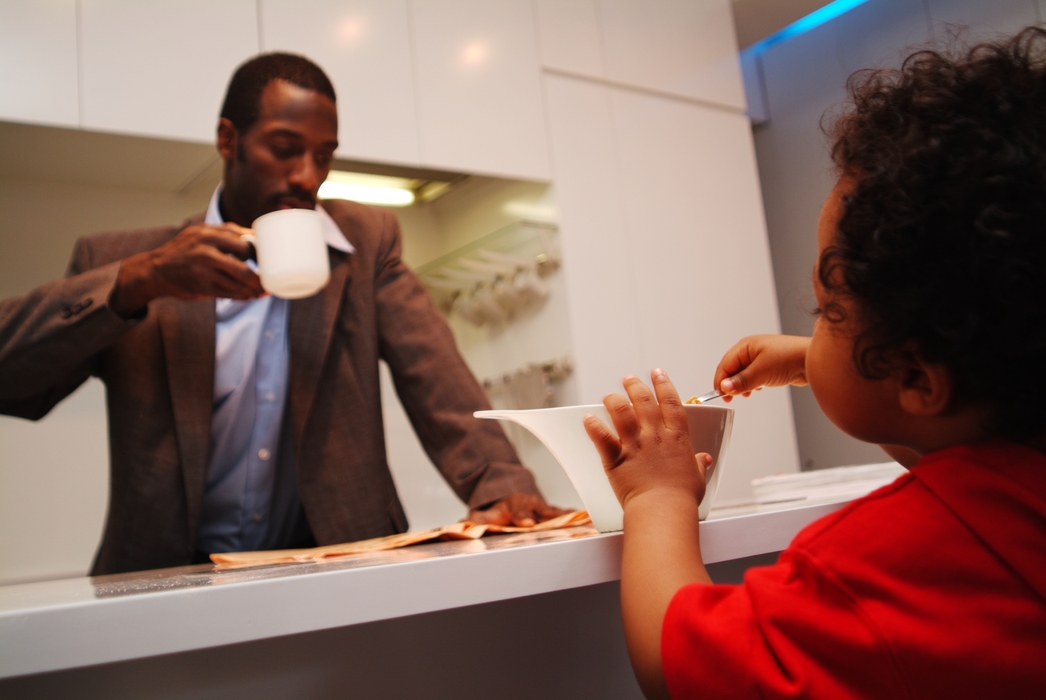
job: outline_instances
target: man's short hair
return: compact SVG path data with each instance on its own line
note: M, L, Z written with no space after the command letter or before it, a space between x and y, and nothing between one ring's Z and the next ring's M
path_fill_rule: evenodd
M258 118L261 95L267 85L274 80L283 80L299 87L317 92L336 102L335 92L332 83L321 68L303 56L279 52L258 55L239 66L231 78L219 117L229 119L241 134L250 129Z

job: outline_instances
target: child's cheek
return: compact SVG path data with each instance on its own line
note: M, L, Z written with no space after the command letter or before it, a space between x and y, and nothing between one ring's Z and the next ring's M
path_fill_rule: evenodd
M816 328L807 352L806 365L806 377L812 391L821 409L830 420L839 427L845 429L840 423L841 415L846 400L842 377L843 373L837 365L840 360L832 350L832 339L822 328ZM819 318L818 325L823 327L823 322Z

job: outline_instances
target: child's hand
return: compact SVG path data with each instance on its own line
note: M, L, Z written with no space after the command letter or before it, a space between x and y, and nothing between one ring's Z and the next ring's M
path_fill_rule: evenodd
M663 370L654 370L651 375L656 396L635 376L625 376L623 383L631 403L625 397L615 394L608 395L604 401L620 440L599 419L591 415L585 417L586 431L598 450L616 496L624 508L634 498L648 492L659 492L664 499L681 495L699 504L705 493L705 470L712 460L708 454L695 455L690 441L686 414L676 391Z
M766 386L772 387L790 385L803 386L807 384L805 362L810 339L805 337L778 335L756 335L743 338L726 353L716 369L712 386L725 394L724 401L728 402L736 395L750 396L751 392Z

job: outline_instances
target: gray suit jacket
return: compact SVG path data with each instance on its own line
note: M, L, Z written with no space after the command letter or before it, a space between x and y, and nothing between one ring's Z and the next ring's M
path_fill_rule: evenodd
M301 501L318 544L333 544L405 531L407 523L387 465L380 400L378 359L390 367L399 397L425 449L457 494L473 508L516 492L538 493L534 481L495 422L475 419L471 412L489 406L485 395L456 350L452 336L420 283L401 260L399 226L389 212L336 200L323 204L356 249L351 255L330 249L331 281L314 297L291 301L288 407ZM40 287L22 297L0 301L0 413L38 419L93 374L106 382L111 466L110 499L105 534L92 571L97 574L176 566L190 562L199 523L208 461L214 369L215 322L213 301L153 300L142 320L123 320L106 305L122 258L159 246L180 232L181 226L92 235L78 240L67 277Z

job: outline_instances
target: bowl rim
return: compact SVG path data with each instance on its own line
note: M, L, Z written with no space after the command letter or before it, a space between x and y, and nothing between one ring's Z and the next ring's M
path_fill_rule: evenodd
M597 404L579 404L564 406L556 406L540 408L526 409L504 409L496 408L477 411L475 413L500 412L550 411L577 409L605 409L603 403ZM700 404L682 404L685 409L708 409L729 411L731 412L735 411L735 407L724 405L714 405L706 403Z

